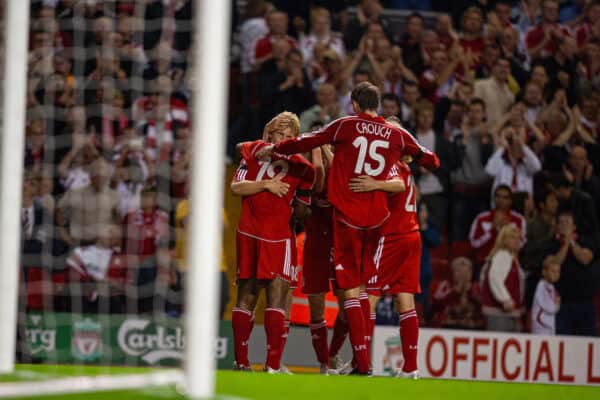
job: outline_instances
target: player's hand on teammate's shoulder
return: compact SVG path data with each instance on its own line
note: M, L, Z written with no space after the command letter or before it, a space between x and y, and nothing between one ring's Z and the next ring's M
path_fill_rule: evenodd
M256 154L256 158L263 161L271 157L274 151L274 145L269 145L260 149Z

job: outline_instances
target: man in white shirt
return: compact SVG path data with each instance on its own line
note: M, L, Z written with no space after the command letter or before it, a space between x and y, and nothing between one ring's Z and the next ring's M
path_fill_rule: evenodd
M523 138L512 127L508 126L501 131L500 136L501 144L487 162L485 170L494 180L492 190L492 194L495 188L502 184L506 185L511 188L513 192L526 192L533 196L533 178L536 173L541 170L541 163L539 159L533 151L528 146L523 143Z
M485 102L486 106L487 122L490 126L500 119L503 115L515 101L515 96L510 90L507 83L510 73L510 63L508 59L500 57L497 61L492 70L492 76L489 78L476 80L474 87L474 97L480 98Z

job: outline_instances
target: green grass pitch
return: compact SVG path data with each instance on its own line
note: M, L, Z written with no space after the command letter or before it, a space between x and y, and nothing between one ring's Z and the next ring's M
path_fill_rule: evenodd
M600 388L592 387L528 384L440 380L424 379L416 381L377 377L370 378L356 377L323 376L311 374L299 374L292 376L224 371L219 371L217 375L217 399L300 399L305 400L322 399L369 400L407 399L424 400L430 399L453 400L514 400L518 399L537 400L575 400L600 399ZM67 366L28 366L19 366L16 375L0 377L0 382L43 379L79 375L143 373L152 369ZM21 397L20 399L102 400L175 399L186 399L172 387L157 387L131 391L113 391L54 396Z

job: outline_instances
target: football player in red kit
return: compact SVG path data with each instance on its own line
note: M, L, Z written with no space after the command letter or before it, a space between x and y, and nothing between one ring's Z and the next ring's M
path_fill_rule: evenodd
M343 312L343 293L335 284L331 254L333 243L333 209L327 198L326 182L329 168L333 159L333 154L328 146L323 146L312 150L311 159L316 171L316 177L311 206L311 214L305 223L305 240L303 250L302 292L308 296L310 315L310 330L312 342L322 374L333 374L332 369L342 368L342 363L338 353L348 334L347 324ZM331 346L328 346L328 336L327 323L325 319L325 296L332 287L340 303L340 310L335 322Z
M231 184L233 195L242 196L242 210L237 232L237 269L238 287L236 305L232 314L236 368L245 370L250 368L248 357L248 341L253 323L253 310L261 287L266 287L267 305L265 312L265 328L267 339L267 354L265 368L266 372L279 372L283 338L285 331L285 315L286 299L290 284L297 272L292 262L292 235L289 222L293 212L292 203L295 197L297 204L310 205L310 196L315 177L314 167L301 155L288 156L274 155L266 159L258 160L255 154L264 147L298 135L300 122L294 113L285 112L276 116L266 126L268 141L259 140L242 144L240 150L242 159Z
M329 200L334 208L334 267L337 283L344 291L344 308L349 327L350 339L354 351L355 373L368 375L370 367L365 339L366 334L364 309L359 300L360 290L375 273L373 258L379 237L379 228L389 216L386 193L378 190L362 193L353 192L349 186L350 180L359 176L367 175L381 181L386 180L389 172L395 162L404 154L412 155L421 166L431 169L439 167L439 160L435 154L421 147L407 131L389 124L375 112L379 105L379 89L367 81L354 87L351 96L352 104L358 115L340 118L313 134L263 147L256 155L261 159L267 159L275 154L291 154L305 152L328 143L335 144L335 155L329 178L328 189ZM370 310L366 308L366 318L370 318Z
M418 378L417 362L418 318L415 310L414 295L421 292L420 283L421 240L417 209L417 189L410 169L406 162L411 162L410 157L404 157L403 160L395 163L388 177L390 179L400 179L406 189L401 192L388 194L388 207L390 211L390 216L381 227L380 236L374 258L377 274L370 279L367 285L372 315L374 315L378 300L384 294L394 295L396 309L400 315L400 334L404 359L403 369L399 372L399 376ZM382 189L378 187L379 182L367 176L362 176L351 180L350 186L352 190L359 193ZM367 336L372 335L374 324L374 317L368 326L369 332Z

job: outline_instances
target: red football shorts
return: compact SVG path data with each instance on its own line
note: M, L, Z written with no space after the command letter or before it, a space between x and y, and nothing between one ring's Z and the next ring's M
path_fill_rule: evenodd
M380 296L386 294L410 293L415 294L421 293L420 280L421 246L421 238L419 230L409 233L388 235L380 237L374 259L377 274L370 279L367 285L367 293Z
M275 241L264 240L256 237L249 236L238 231L237 234L237 279L248 279L255 278L259 280L272 280L278 277L290 283L295 274L297 277L296 267L292 262L292 246L291 239L286 239Z
M342 289L351 289L356 288L367 282L376 272L373 258L379 237L379 229L360 229L352 227L334 217L334 269L337 286Z
M333 263L331 257L331 250L333 246L333 226L325 227L315 227L309 230L307 225L303 254L303 266L302 293L309 295L326 294L330 289L330 280L333 276Z

